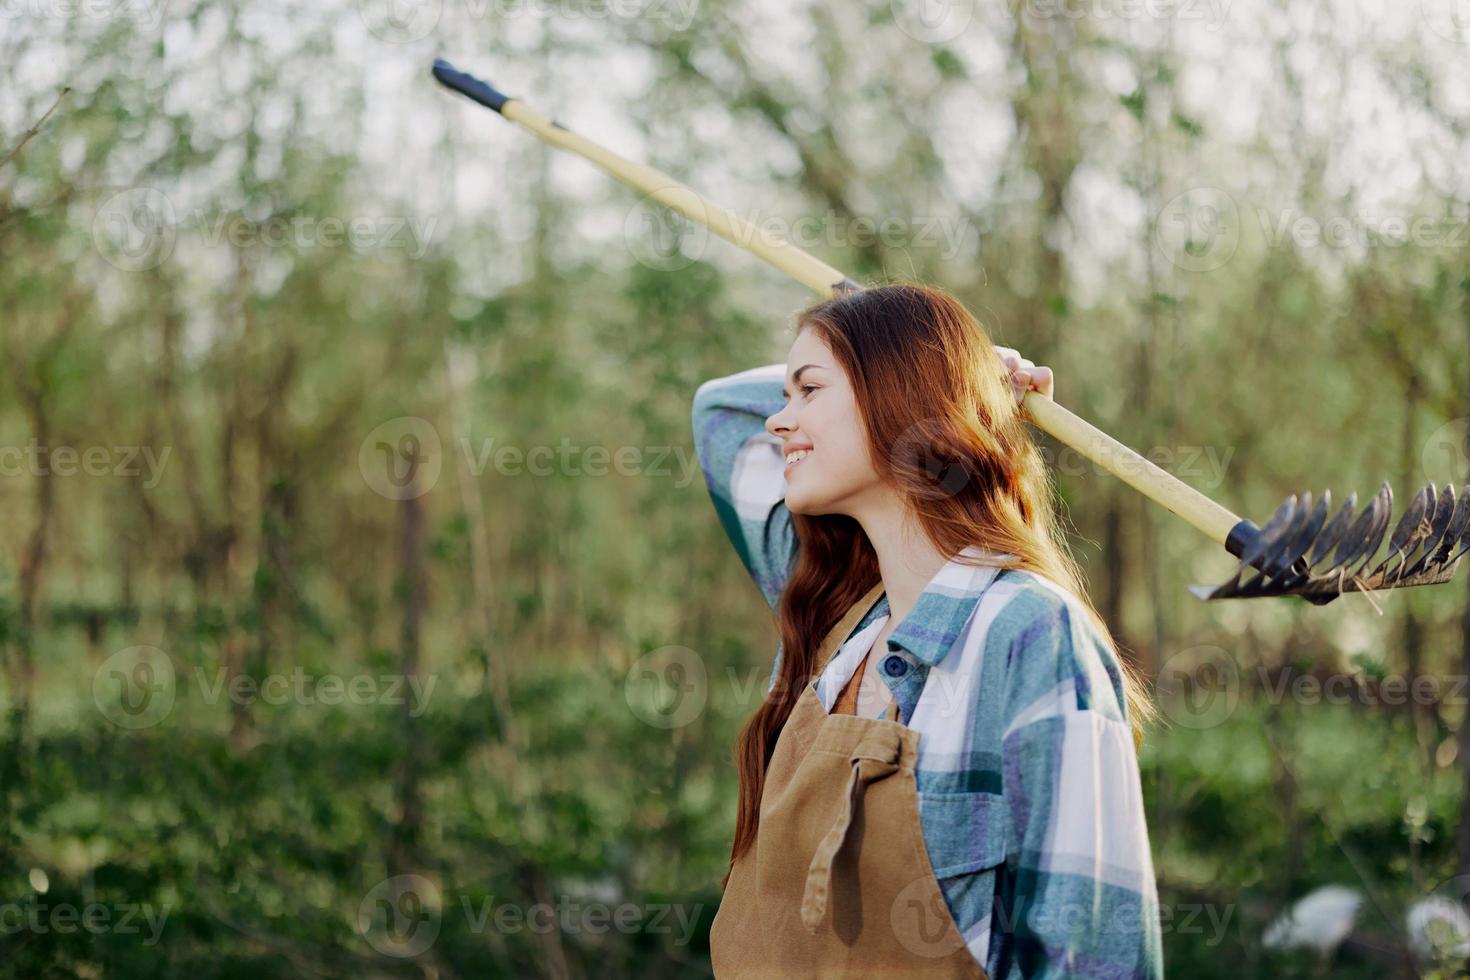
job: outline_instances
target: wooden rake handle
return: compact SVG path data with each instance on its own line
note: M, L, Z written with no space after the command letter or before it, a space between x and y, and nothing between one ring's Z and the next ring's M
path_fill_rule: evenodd
M824 297L860 287L858 283L794 245L754 225L664 173L629 160L569 130L515 98L509 98L479 79L457 70L441 58L434 63L433 74L442 84L501 114L552 145L581 155L615 178L761 258ZM1241 518L1063 407L1032 390L1022 400L1022 408L1034 424L1236 554L1230 531L1243 523Z

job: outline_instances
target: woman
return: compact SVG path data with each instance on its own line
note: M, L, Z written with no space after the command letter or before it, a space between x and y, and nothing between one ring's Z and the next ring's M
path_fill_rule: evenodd
M740 557L778 618L780 641L767 695L740 735L738 813L731 863L710 937L717 977L1161 977L1158 907L1136 755L1148 699L1087 598L1052 511L1050 478L1017 405L1028 389L1051 398L1051 372L991 344L983 328L950 294L920 284L878 285L817 303L800 313L788 360L701 384L692 404L696 444L715 508Z

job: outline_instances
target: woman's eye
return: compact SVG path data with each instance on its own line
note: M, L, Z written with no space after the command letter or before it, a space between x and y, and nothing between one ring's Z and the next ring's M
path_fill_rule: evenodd
M809 384L799 386L799 390L804 393L808 393L811 391L815 390L817 386Z

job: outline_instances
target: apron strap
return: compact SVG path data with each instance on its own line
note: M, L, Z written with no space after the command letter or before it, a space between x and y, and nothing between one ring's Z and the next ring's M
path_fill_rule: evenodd
M815 932L825 915L828 902L832 866L845 841L857 799L866 783L900 770L901 743L898 730L876 726L854 748L851 760L851 772L842 808L836 820L819 844L808 869L801 906L802 921L809 932Z

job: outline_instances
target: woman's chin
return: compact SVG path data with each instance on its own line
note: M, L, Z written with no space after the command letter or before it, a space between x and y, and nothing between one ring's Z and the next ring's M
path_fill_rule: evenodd
M800 492L792 493L789 488L785 500L787 508L791 513L806 516L821 516L831 512L829 502Z
M801 493L793 494L789 488L784 502L791 513L806 516L815 516L810 512L811 503Z

